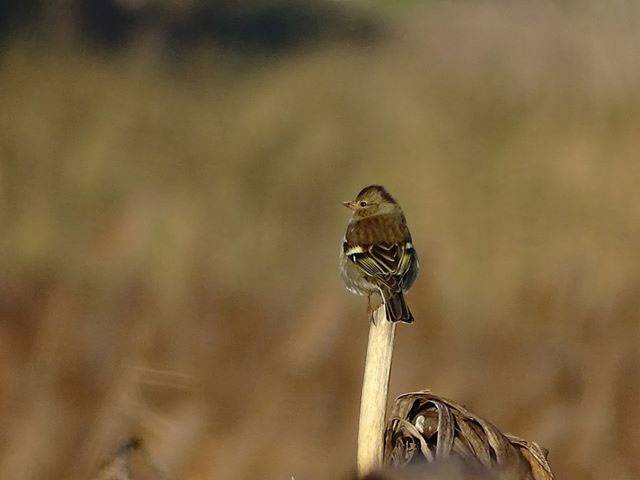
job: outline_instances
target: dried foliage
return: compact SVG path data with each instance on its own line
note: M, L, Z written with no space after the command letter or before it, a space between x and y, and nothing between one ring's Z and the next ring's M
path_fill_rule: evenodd
M111 459L106 462L92 480L165 480L166 476L151 458L139 437L133 437L121 444Z
M434 462L454 456L469 464L498 471L505 478L523 480L552 480L554 477L546 458L546 451L537 444L501 432L491 423L466 410L463 406L425 390L418 392L404 394L397 398L392 410L385 434L385 464L396 467L420 461Z
M131 461L131 455L141 447L140 441L136 438L132 438L119 448L111 460L106 463L100 470L94 480L131 480L131 469L130 465Z

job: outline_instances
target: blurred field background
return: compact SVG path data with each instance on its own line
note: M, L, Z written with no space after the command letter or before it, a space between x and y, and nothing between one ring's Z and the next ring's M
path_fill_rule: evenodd
M550 461L560 479L634 479L640 477L640 250L640 3L636 2L437 2L279 4L283 11L248 1L231 17L240 34L201 23L210 36L190 38L196 28L186 20L168 33L172 20L187 18L202 3L129 2L154 6L152 23L139 8L120 37L87 22L77 29L73 10L42 8L35 20L5 4L0 73L0 479L86 479L127 436L139 434L170 479L343 478L353 471L360 386L368 327L364 300L346 293L337 274L337 251L349 214L340 204L368 183L384 183L404 206L422 262L422 272L408 299L418 321L397 331L391 394L427 388L463 403L504 430L535 441L550 449ZM285 33L244 20L264 8ZM101 2L68 2L62 5L100 6Z

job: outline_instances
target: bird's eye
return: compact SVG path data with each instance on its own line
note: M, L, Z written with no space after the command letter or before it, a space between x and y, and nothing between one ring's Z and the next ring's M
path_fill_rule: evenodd
M365 207L367 206L367 202L365 201L361 201L360 203L359 201L359 206L361 207Z

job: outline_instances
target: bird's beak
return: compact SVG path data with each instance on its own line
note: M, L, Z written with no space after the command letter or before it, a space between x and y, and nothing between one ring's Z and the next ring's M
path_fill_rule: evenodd
M354 210L356 209L356 205L355 201L346 201L341 203L348 208L352 210Z

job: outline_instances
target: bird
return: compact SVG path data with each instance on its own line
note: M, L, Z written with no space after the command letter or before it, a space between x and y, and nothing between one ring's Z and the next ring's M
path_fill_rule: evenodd
M400 206L387 190L382 185L369 185L361 190L353 201L342 202L352 213L340 250L340 272L347 289L352 293L368 297L368 312L372 320L371 298L372 294L379 294L385 307L386 318L393 322L413 323L414 319L404 299L404 295L415 282L419 269L419 261L404 214Z

